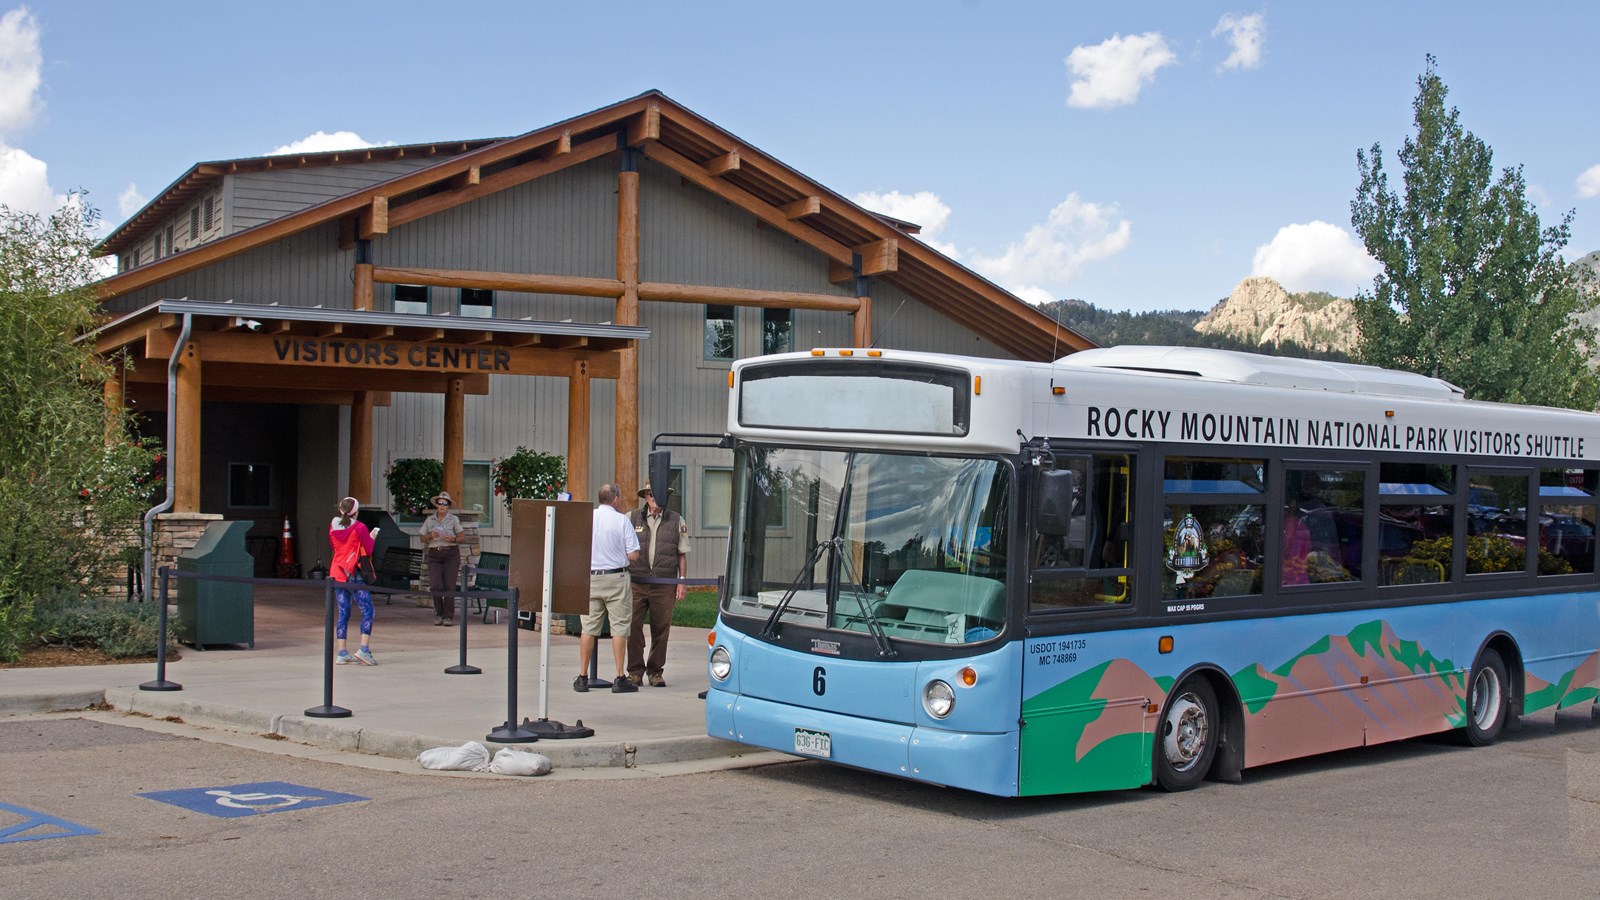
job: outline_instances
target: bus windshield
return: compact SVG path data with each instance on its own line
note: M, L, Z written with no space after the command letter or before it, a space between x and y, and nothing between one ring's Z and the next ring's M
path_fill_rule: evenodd
M951 644L987 640L1003 631L1007 532L1012 482L1010 468L997 460L792 448L746 446L737 453L730 581L724 609L727 614L812 626L880 634L889 639Z

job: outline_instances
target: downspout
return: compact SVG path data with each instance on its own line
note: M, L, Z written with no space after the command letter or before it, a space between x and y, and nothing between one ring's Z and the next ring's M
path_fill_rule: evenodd
M182 326L169 362L167 380L166 433L164 448L166 495L163 501L145 513L143 519L143 578L144 600L148 602L151 598L153 567L153 521L156 516L171 509L174 504L174 472L173 453L176 434L176 374L180 357L190 336L192 327L192 314L183 313Z

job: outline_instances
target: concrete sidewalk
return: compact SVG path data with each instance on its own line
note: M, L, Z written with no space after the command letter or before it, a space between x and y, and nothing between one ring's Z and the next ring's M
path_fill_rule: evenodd
M539 633L520 629L517 634L518 695L514 726L525 718L593 728L594 737L504 745L485 740L488 734L508 721L508 624L484 624L479 616L468 616L468 663L483 670L479 675L449 675L442 670L459 662L459 628L434 627L432 612L406 596L387 604L379 597L371 645L378 667L353 664L333 667L333 704L351 710L349 718L313 718L304 711L323 705L323 598L319 584L305 589L258 585L255 602L255 648L181 649L181 659L169 660L165 677L183 688L172 692L142 691L138 685L156 679L155 664L16 669L0 669L0 715L20 715L108 706L114 710L247 735L272 735L316 747L409 760L425 749L477 741L489 747L512 746L548 755L556 768L621 769L699 762L712 767L770 762L788 758L705 736L703 692L706 688L706 629L674 628L669 648L665 688L643 686L635 693L615 694L602 687L580 694L571 689L578 666L577 638L558 635L550 637L548 707L541 717ZM601 642L599 676L610 679L615 672L608 639ZM350 647L357 645L352 621Z

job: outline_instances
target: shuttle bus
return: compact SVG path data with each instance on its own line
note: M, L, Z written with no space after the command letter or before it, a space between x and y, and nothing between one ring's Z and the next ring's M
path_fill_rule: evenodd
M735 453L728 575L708 656L707 733L720 738L905 778L1008 797L1129 788L1190 789L1206 779L1239 781L1246 767L1450 730L1469 745L1489 744L1519 714L1594 703L1600 686L1600 605L1595 532L1600 493L1600 415L1471 401L1449 382L1378 368L1187 348L1121 346L1035 363L888 350L832 349L746 359L733 365L728 430Z

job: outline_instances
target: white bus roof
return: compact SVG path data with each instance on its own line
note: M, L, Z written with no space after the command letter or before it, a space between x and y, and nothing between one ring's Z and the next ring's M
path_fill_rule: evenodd
M1058 367L1078 369L1088 368L1135 371L1190 376L1206 380L1277 387L1435 400L1464 400L1464 390L1441 379L1364 365L1278 357L1226 350L1165 346L1118 346L1081 351L1056 361Z

